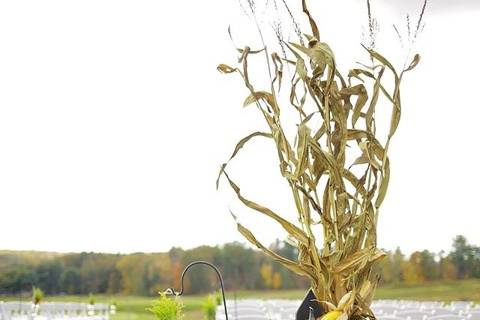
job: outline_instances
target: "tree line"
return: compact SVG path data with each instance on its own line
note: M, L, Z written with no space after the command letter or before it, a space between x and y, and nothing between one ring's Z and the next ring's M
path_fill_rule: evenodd
M388 252L387 257L380 262L377 267L381 275L381 283L387 284L394 283L420 284L431 281L449 281L473 278L480 278L480 247L469 244L466 238L460 235L454 239L452 249L450 253L441 252L437 253L430 252L426 250L413 252L409 257L405 256L398 248L393 252Z
M187 264L196 260L205 260L217 265L222 272L227 290L256 289L281 289L308 288L308 280L297 276L262 254L240 243L230 243L220 246L203 246L188 250L173 248L167 253L141 253L127 254L79 253L62 254L38 252L0 251L0 294L17 294L31 290L32 286L39 287L47 294L112 294L153 295L170 287L179 288L181 273ZM433 253L426 250L415 252L408 256L404 255L400 249L387 253L386 257L377 267L381 277L381 284L395 284L399 283L418 284L430 281L440 281L473 278L480 278L480 247L468 243L466 237L458 236L453 240L452 250L448 253ZM218 287L215 274L210 270L202 266L195 266L185 280L186 291L192 293L210 292ZM297 249L283 241L277 241L271 245L271 249L290 259L297 259Z

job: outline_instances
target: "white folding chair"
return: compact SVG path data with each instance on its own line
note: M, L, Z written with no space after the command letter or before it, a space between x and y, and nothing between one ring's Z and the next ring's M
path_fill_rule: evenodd
M459 311L455 312L454 310L444 307L440 307L442 308L436 308L431 310L432 316L436 317L434 316L458 316ZM430 311L430 310L426 310L426 311Z
M469 310L473 305L473 301L452 301L450 304L451 307L455 310Z
M276 315L276 319L281 320L294 320L296 315L296 313L294 313L286 311L281 311L277 314Z
M413 310L415 309L412 309L408 310L403 310L396 312L396 316L400 317L405 318L408 320L426 320L429 316L433 316L431 312L426 312L419 310L421 309Z
M392 315L381 315L377 316L377 319L380 320L406 320L405 318L399 317Z
M105 304L94 304L93 307L93 311L94 313L92 317L89 317L95 320L108 320L109 318L109 309L107 305Z
M269 320L269 318L265 315L254 315L246 314L244 315L240 315L233 319L238 320Z
M385 316L395 316L398 312L402 310L400 307L391 305L392 306L388 306L386 305L382 307L377 308L379 309L372 310L377 314Z
M230 309L228 315L229 319L239 319L248 315L249 316L253 317L255 316L261 318L268 317L267 312L258 310L252 310L240 309L236 311L238 312L230 311ZM216 315L216 319L218 320L222 320L226 319L225 316L224 311L223 309L219 310L217 309Z
M474 310L467 313L467 319L470 320L480 320L480 310Z
M467 316L453 315L437 315L435 316L430 317L426 320L467 320L466 317Z
M10 320L10 319L7 314L7 310L5 308L5 303L2 301L0 301L0 319L3 320Z

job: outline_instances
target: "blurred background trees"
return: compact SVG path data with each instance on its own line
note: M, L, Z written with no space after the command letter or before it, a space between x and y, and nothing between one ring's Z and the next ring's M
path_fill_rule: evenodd
M239 243L230 243L217 247L203 246L188 250L173 248L167 253L104 254L100 253L77 253L65 254L33 252L0 251L0 294L17 294L31 290L33 286L40 288L47 294L106 294L155 295L159 291L172 286L179 289L181 272L187 264L195 260L205 260L213 263L221 269L228 290L259 289L282 289L307 288L309 281L295 275L257 251ZM442 252L436 253L425 250L406 255L398 248L394 251L388 252L386 257L378 266L381 276L381 285L418 284L439 281L451 281L472 278L480 278L480 247L468 243L466 237L458 236L453 241L452 250L448 253ZM186 289L190 293L212 292L217 286L216 276L209 270L198 265L196 270L186 277ZM270 246L272 250L290 259L296 259L297 249L286 242L278 240Z

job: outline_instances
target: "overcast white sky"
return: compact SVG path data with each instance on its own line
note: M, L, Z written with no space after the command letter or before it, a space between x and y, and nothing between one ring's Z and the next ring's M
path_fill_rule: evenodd
M285 236L273 224L243 210L224 183L220 193L214 189L219 164L226 160L238 139L264 126L256 111L241 109L241 103L246 93L237 77L221 75L215 70L218 63L234 63L236 56L226 32L228 24L243 46L246 39L256 40L235 0L195 1L126 1L118 0L50 1L0 1L0 249L125 252L167 250L174 245L188 248L204 244L214 245L242 239L237 233L227 208L243 213L241 218L266 242ZM400 246L407 252L417 249L448 250L454 235L463 234L473 243L480 244L480 213L477 205L480 157L477 151L480 108L477 96L480 48L476 33L480 28L479 1L432 0L426 28L417 46L423 57L422 65L406 79L403 91L403 120L391 150L392 176L389 193L382 209L379 230L379 246L390 249ZM362 53L359 45L364 14L364 2L357 0L310 0L312 13L321 20L322 37L335 49L340 67L345 72ZM250 146L232 166L232 174L240 183L246 194L288 215L292 213L290 199L278 176L274 155L266 142ZM419 8L420 1L378 0L375 8L381 24L380 50L399 54L391 29L392 23L402 21L405 11ZM297 1L289 1L295 10Z

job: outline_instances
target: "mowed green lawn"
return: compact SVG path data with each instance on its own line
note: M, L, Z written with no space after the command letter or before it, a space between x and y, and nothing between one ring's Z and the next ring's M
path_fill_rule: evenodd
M402 286L390 286L379 288L376 295L376 299L401 299L451 301L454 300L470 300L480 303L480 280L466 280L447 283L434 283L412 286L400 285ZM155 298L151 297L125 296L113 296L104 295L95 297L97 303L109 303L114 301L118 304L117 314L112 317L112 320L155 320L152 316L146 309L151 305ZM240 291L235 294L238 299L252 298L263 299L301 299L305 292L302 290L283 290L281 291ZM203 319L201 307L204 296L189 296L187 295L181 298L185 306L187 320L192 319ZM44 301L71 301L88 302L88 296L47 296ZM235 295L231 292L227 292L227 299L233 299ZM15 297L3 298L3 300L19 300Z

